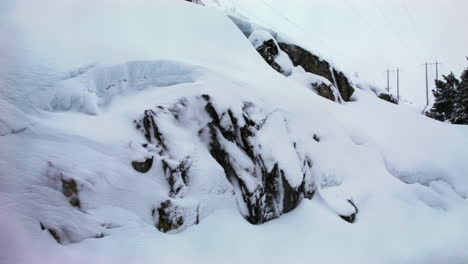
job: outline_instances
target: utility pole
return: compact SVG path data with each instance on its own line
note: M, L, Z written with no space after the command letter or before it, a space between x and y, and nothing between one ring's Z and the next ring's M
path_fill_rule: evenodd
M438 80L439 78L438 67L439 66L437 65L442 64L436 60L436 62L434 63L430 63L426 62L425 65L426 83L426 108L429 104L429 97L428 80L428 66L431 65L435 65L436 69L436 79L434 80Z
M399 101L399 68L395 69L397 70L392 70L388 69L386 70L387 76L387 91L389 95L390 93L390 73L392 73L396 72L397 74L397 96Z
M426 108L429 104L429 99L428 84L428 64L426 61L425 65L425 69L426 81Z
M397 96L398 102L400 100L399 91L399 68L397 68Z
M387 69L387 92L389 93L390 88L389 85L389 75L390 71L391 70Z

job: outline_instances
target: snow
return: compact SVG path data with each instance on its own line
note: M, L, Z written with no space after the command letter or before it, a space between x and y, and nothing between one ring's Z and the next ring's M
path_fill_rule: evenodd
M465 227L468 220L468 127L441 123L427 118L407 107L390 104L379 99L372 93L357 88L351 102L339 105L315 94L303 84L320 78L294 68L288 78L271 69L257 53L250 42L223 12L180 1L99 2L73 1L37 3L27 1L14 3L9 22L1 27L2 33L12 30L18 34L0 42L8 48L7 66L0 70L0 263L233 263L284 262L309 263L464 263L468 257L466 249L468 231ZM314 166L310 174L319 190L312 200L305 199L291 212L261 225L251 225L242 217L245 212L219 164L211 157L205 143L196 134L208 119L197 106L197 96L210 94L217 109L232 109L237 116L242 116L242 102L252 102L262 110L252 116L271 115L260 132L263 153L282 159L266 161L270 167L277 161L284 167L292 185L299 185L302 179L301 167L295 163L298 153L309 154ZM166 199L169 188L160 164L162 157L154 156L158 164L145 175L134 171L130 163L155 154L140 146L146 139L132 124L147 109L173 105L183 99L192 107L176 122L166 110L158 115L170 149L167 154L176 164L189 155L193 161L190 168L192 180L179 198L171 199L188 219L180 232L162 233L155 228L151 210ZM71 207L57 183L61 178L74 180L78 183L81 208ZM241 167L250 168L249 160L232 145L232 155ZM349 199L359 208L354 225L344 221L338 215L348 215L354 211ZM57 243L47 230L41 230L41 222L45 228L57 228L64 245ZM200 224L194 226L195 209L201 214ZM246 171L245 180L253 179Z
M423 4L419 1L353 0L336 0L332 1L314 0L297 0L293 1L267 0L250 1L244 0L203 0L205 5L222 10L285 34L296 43L340 67L340 69L349 75L356 73L375 86L387 87L386 70L400 68L400 94L412 102L421 112L426 103L424 62L443 62L438 65L439 76L448 74L452 71L459 76L466 66L466 47L468 43L468 35L461 33L466 31L467 20L463 13L468 7L468 2L463 0L428 1ZM429 67L429 91L435 88L436 67L433 65ZM390 74L390 89L392 94L396 96L396 72ZM433 102L432 93L429 101ZM451 38L457 41L446 41Z
M312 88L314 85L319 86L323 84L329 87L332 91L335 97L337 102L342 102L343 100L337 88L336 82L335 80L333 84L325 78L321 76L307 72L300 66L295 66L289 56L284 51L280 49L277 40L269 31L262 29L258 29L249 34L249 41L251 42L255 49L257 49L267 41L272 40L278 51L278 55L275 57L274 62L278 64L280 67L283 75L287 76L308 88ZM285 39L282 35L276 34L278 39L284 41ZM296 44L290 41L285 41L284 43L295 45ZM253 23L250 27L256 27ZM311 89L315 92L318 92L314 89ZM239 26L239 22L235 25ZM331 68L330 70L332 73L333 71Z

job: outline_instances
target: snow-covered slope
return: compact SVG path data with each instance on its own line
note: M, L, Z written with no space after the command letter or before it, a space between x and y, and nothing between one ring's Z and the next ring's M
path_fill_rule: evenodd
M294 59L283 53L279 66L289 65L293 75L288 77L275 71L256 50L254 36L249 40L232 20L221 11L182 1L101 1L100 2L68 1L20 1L10 6L9 16L3 23L0 33L14 32L11 38L0 39L7 67L0 69L0 263L228 263L247 262L354 263L463 263L468 259L466 223L468 219L468 128L435 122L406 108L377 99L374 93L355 87L349 102L328 100L311 91L310 82L319 80L333 88L337 98L339 85L291 64Z

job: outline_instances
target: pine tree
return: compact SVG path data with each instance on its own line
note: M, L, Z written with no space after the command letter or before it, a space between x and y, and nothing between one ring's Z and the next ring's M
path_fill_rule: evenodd
M455 77L456 76L452 73L447 76L443 76L444 80L436 80L436 89L432 91L435 97L435 101L430 111L425 114L432 118L442 121L452 121L452 116L457 95L457 88L459 84L459 80Z
M462 73L460 82L457 89L457 95L456 100L453 111L452 117L450 121L454 124L468 124L468 68L466 68L463 73Z

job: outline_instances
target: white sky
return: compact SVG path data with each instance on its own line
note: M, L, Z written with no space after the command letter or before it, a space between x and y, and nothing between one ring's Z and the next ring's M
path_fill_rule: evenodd
M431 62L440 61L439 74L446 74L453 71L458 78L464 67L468 66L466 58L468 54L468 0L305 0L218 0L235 2L240 5L239 12L249 14L258 18L257 22L268 24L302 42L311 50L331 60L340 68L350 74L358 72L360 78L386 88L386 69L400 68L400 94L418 104L425 104L425 70L423 64L427 61ZM434 86L435 66L429 66L429 81L430 89ZM391 88L396 94L396 73L391 76Z
M358 73L361 79L375 84L382 88L386 87L386 69L400 68L400 94L418 104L425 105L425 73L423 64L427 61L431 62L440 61L439 74L446 74L453 70L457 78L468 64L465 57L468 56L468 0L210 0L237 6L237 11L256 18L258 23L271 26L295 39L312 51L330 60L341 69L349 74ZM8 3L14 3L14 0L0 0L0 21L8 12ZM430 90L434 87L435 70L434 66L429 67ZM391 90L396 93L396 75L391 74Z

